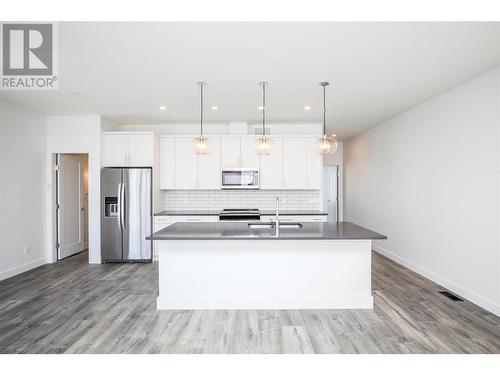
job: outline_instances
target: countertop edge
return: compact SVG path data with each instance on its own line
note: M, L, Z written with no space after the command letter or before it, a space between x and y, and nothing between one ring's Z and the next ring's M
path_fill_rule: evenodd
M334 238L312 237L246 237L248 238L242 237L162 237L148 236L145 240L161 241L184 240L192 240L196 241L201 240L217 240L230 241L239 240L243 241L266 240L270 240L274 241L279 240L289 240L293 241L298 240L302 241L306 240L317 241L333 241L356 240L362 241L371 240L385 240L388 238L386 236L382 237L362 238L349 238L345 237L341 238Z
M198 212L194 211L182 212L176 212L164 213L162 211L152 214L156 217L167 216L218 216L220 212L201 212L203 211ZM290 212L283 211L279 213L284 216L328 216L328 213L324 212ZM275 213L268 212L264 212L259 215L264 216L275 216Z

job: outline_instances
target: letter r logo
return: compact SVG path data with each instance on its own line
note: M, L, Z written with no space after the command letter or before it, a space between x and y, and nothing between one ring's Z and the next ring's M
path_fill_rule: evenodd
M52 75L53 71L53 33L52 24L3 24L2 37L3 58L2 62L4 75Z

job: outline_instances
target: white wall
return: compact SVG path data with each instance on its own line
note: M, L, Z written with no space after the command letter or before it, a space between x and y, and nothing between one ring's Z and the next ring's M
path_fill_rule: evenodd
M100 263L100 220L95 220L100 217L100 179L101 157L101 134L103 128L108 129L113 128L106 120L97 115L87 116L48 116L47 121L47 179L47 212L47 223L51 226L53 222L52 179L53 172L51 166L52 155L56 153L88 153L88 181L89 197L88 201L89 231L89 263ZM48 261L56 261L53 232L49 227L47 242Z
M0 280L42 265L46 262L45 243L45 196L44 192L45 180L45 147L46 127L45 116L16 106L0 102ZM24 246L28 246L28 255L24 250Z
M446 93L380 124L350 139L345 145L344 161L345 171L345 215L348 220L387 235L390 239L376 243L375 249L479 305L500 315L500 217L500 140L499 136L500 122L500 69L497 68Z

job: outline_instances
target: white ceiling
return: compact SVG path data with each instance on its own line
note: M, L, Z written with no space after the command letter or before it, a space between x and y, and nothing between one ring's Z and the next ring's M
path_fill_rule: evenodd
M500 23L61 23L59 27L59 90L55 92L0 92L0 99L34 109L46 114L101 114L124 124L188 122L197 121L199 114L199 93L195 81L208 81L206 97L206 122L259 121L261 93L258 81L266 80L270 82L268 90L268 122L319 122L322 118L322 92L317 83L326 79L332 83L327 92L327 122L329 130L345 138L439 94L500 64ZM219 107L217 113L209 109L212 104ZM159 112L159 105L167 106L167 111ZM309 112L302 109L306 105L313 107Z

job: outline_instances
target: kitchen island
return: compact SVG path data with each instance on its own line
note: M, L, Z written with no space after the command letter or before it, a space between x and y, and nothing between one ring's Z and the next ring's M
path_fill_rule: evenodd
M371 240L380 240L388 237L349 222L329 223L303 223L294 228L288 223L279 229L279 234L271 225L244 223L219 222L215 223L177 223L153 234L148 238L158 242L159 284L158 309L328 309L373 308L373 299L371 293Z

